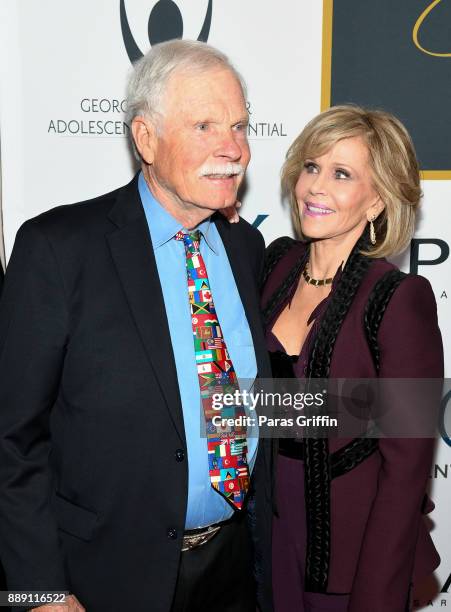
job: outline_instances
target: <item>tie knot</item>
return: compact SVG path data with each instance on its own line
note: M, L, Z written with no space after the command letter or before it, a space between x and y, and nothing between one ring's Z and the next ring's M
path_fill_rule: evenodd
M186 247L192 250L198 250L201 236L201 232L199 230L195 230L195 231L188 233L181 231L177 232L174 239L181 241L182 239Z

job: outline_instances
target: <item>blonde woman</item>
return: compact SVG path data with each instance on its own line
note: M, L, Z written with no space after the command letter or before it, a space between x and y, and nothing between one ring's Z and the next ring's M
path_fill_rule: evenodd
M266 336L276 376L333 378L441 378L443 374L443 352L433 292L428 281L420 276L402 275L386 258L406 248L412 236L421 193L418 163L410 137L400 121L388 113L351 106L336 106L315 117L295 140L288 153L283 170L283 184L290 197L294 223L301 239L280 238L268 248L262 303L267 327ZM273 502L276 508L272 532L273 591L276 612L403 612L409 608L410 584L436 567L439 559L421 516L430 510L425 494L433 451L433 439L385 439L375 441L306 439L303 443L280 441L274 472ZM271 602L269 558L259 570L264 601ZM270 549L269 538L266 544L262 529L262 548ZM347 463L340 461L346 453L353 459Z

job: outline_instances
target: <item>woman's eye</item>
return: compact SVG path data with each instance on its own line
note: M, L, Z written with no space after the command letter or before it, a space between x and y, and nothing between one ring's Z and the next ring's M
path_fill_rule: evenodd
M206 123L200 123L195 127L200 131L206 131L208 128L208 124Z
M313 173L317 172L317 166L312 162L305 162L304 165L304 167L308 174L309 173Z
M343 169L336 169L335 172L335 177L339 179L345 179L350 178L350 176L349 172Z

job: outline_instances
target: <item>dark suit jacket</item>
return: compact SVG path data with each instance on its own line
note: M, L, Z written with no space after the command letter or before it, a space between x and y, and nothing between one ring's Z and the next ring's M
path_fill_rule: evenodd
M179 460L185 447L184 425L173 354L160 284L148 229L135 178L129 185L88 202L56 208L25 223L19 231L8 269L0 307L0 549L10 589L67 589L75 594L90 612L116 611L169 612L176 581L185 518L189 458ZM260 233L243 220L232 226L218 214L214 219L223 240L251 329L260 376L268 376L269 368L259 310L258 279L262 269L264 244ZM265 461L262 445L257 456L256 477Z
M379 439L379 449L356 468L331 481L330 565L327 591L333 593L351 593L350 612L404 612L409 582L432 572L440 561L421 515L434 507L423 503L432 462L434 441L430 439ZM443 378L443 347L437 320L436 302L429 282L424 277L409 275L396 290L387 307L379 331L380 367L379 376L383 378ZM363 279L337 337L331 361L330 378L374 378L377 374L365 334L363 322L365 307L372 289L378 280L394 266L383 259L375 259ZM275 267L264 288L262 301L264 305L303 254L306 246L298 242ZM350 439L330 439L330 454L347 444ZM398 403L401 398L390 398Z

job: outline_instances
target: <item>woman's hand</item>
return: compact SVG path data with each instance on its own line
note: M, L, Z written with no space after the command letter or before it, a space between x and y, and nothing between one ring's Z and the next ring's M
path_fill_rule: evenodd
M229 222L230 223L238 223L240 218L238 212L238 210L241 206L241 202L237 200L234 205L230 206L231 207L224 208L219 211Z

